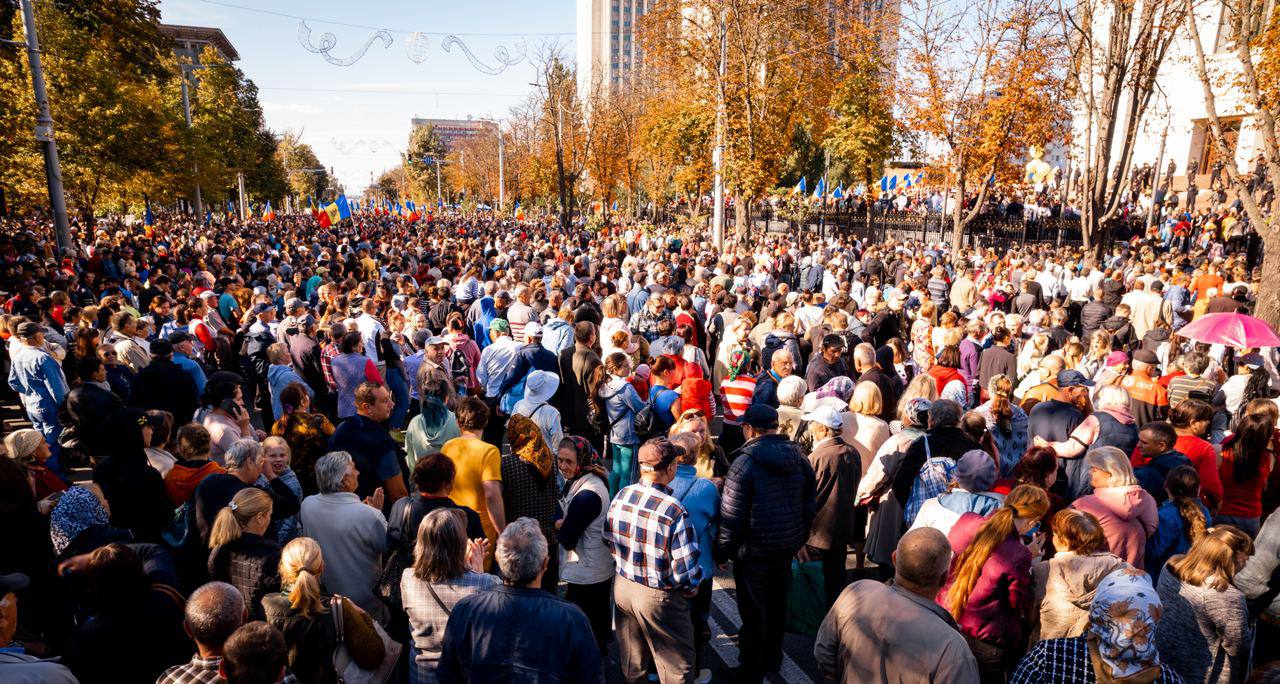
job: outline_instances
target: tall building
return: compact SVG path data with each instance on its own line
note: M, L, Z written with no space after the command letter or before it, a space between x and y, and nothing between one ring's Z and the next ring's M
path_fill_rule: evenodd
M635 33L639 20L656 0L578 0L576 42L579 93L586 94L597 79L605 88L614 88L625 82L633 69L639 65L640 52Z
M160 32L174 41L175 51L180 59L186 63L199 65L201 53L206 46L212 46L225 62L239 61L239 55L222 30L217 28L168 24L159 24Z
M414 117L411 121L413 130L426 126L431 126L447 152L454 150L459 143L479 135L486 129L495 126L489 121L470 119L446 119L418 118Z

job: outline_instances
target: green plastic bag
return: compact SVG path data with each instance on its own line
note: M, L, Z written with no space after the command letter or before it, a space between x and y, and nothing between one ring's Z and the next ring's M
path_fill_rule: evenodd
M792 564L792 574L788 597L788 610L785 628L787 632L809 635L816 635L826 613L824 584L821 560L802 563L793 559Z

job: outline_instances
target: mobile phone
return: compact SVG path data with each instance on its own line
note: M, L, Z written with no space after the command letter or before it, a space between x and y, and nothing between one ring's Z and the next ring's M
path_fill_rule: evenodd
M1022 541L1024 545L1029 545L1033 543L1040 530L1040 525L1038 523L1021 536Z
M238 404L236 403L234 399L229 398L223 400L219 406L227 413L234 418L239 418L242 410Z

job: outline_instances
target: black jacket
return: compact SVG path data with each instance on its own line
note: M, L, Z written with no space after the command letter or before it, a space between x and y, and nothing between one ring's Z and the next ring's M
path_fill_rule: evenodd
M816 478L813 468L797 444L778 434L766 434L747 442L738 452L726 477L720 508L721 520L714 556L716 560L791 557L804 545L816 514Z
M193 378L184 370L170 359L156 357L138 373L134 381L131 405L144 410L161 410L173 413L175 426L182 426L191 422L198 405L197 387Z
M1083 305L1079 315L1082 332L1082 342L1088 347L1092 334L1102 327L1103 322L1110 318L1113 312L1113 307L1099 300L1090 300Z
M905 509L912 488L927 459L925 439L929 440L928 453L935 457L947 457L958 461L961 456L968 451L982 448L971 438L956 426L943 426L928 431L926 437L919 438L908 447L892 479L892 490L899 504Z
M1112 348L1116 350L1131 351L1135 349L1136 340L1133 328L1129 319L1113 315L1102 323L1102 329L1112 334Z
M139 422L143 415L138 409L127 408L116 412L102 425L102 430L111 436L112 447L108 456L97 463L92 472L93 482L100 487L109 504L111 524L118 528L130 530L139 541L160 542L160 532L173 520L174 510L160 473L148 463Z
M79 440L79 448L89 455L98 456L106 454L111 440L102 428L107 418L125 406L116 394L95 384L84 383L69 392L66 408Z
M230 583L240 591L245 600L253 619L263 619L262 598L269 593L281 590L278 569L281 553L280 544L273 538L245 532L241 537L211 550L207 562L210 579Z
M1009 347L1005 347L998 345L994 345L981 352L978 365L979 385L984 391L988 387L990 380L997 375L1003 374L1009 377L1011 381L1016 383L1018 377L1017 370L1016 357Z

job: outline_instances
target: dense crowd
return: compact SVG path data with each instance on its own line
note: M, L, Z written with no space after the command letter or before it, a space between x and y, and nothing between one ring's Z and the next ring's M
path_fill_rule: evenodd
M1228 208L1184 241L1158 231L1095 256L1069 247L1021 245L1005 253L944 245L757 234L716 250L702 233L669 226L612 225L596 231L449 213L411 225L392 217L360 217L323 228L309 217L204 225L170 216L149 227L111 219L79 232L75 254L58 254L40 220L0 222L3 369L32 427L7 433L0 465L0 682L601 681L609 671L629 682L691 682L709 677L712 594L729 567L740 621L733 681L758 681L781 668L786 630L815 632L814 655L823 675L851 682L1265 682L1280 670L1280 540L1276 348L1231 348L1184 339L1178 331L1205 314L1249 312L1261 285L1245 252L1227 249L1238 219Z

